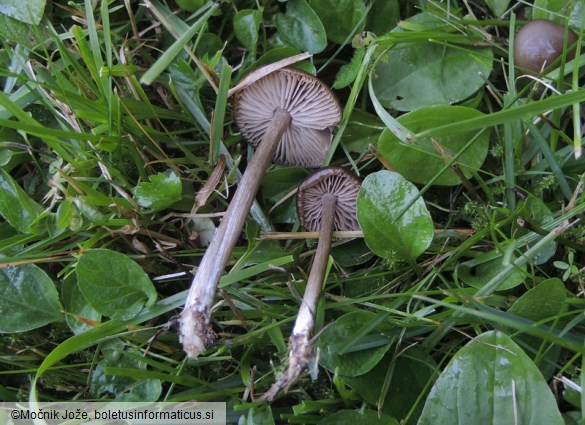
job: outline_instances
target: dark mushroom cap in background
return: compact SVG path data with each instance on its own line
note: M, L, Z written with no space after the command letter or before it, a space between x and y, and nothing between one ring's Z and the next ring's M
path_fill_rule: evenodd
M537 72L547 68L562 54L565 41L565 26L546 20L534 20L529 22L520 29L515 37L514 48L514 58L516 65ZM572 46L577 40L577 36L570 28L567 33L568 38L567 43L568 48ZM574 56L574 49L568 49L567 60L571 60Z
M326 194L336 196L337 204L333 228L336 231L351 231L360 230L356 212L356 202L361 182L359 178L339 167L327 167L319 170L311 175L300 184L297 194L297 211L303 226L309 231L319 231L321 226L322 204L322 199Z
M318 78L299 70L291 68L283 68L269 74L239 91L234 96L234 109L235 119L244 137L255 147L260 143L276 109L281 108L289 112L292 118L290 126L284 133L274 156L274 162L310 167L316 167L322 164L332 139L332 129L341 119L341 108L336 97Z

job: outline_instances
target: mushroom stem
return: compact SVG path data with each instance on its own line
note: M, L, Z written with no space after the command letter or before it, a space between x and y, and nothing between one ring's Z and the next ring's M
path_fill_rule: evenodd
M326 194L322 200L322 219L317 248L311 268L302 302L293 330L291 338L296 339L303 337L309 338L313 328L317 306L321 291L330 249L337 199L334 195Z
M311 358L311 337L313 330L318 302L320 297L330 249L334 223L335 211L337 207L337 197L327 193L322 199L322 217L317 248L300 308L289 342L288 369L276 383L263 395L262 399L272 401L281 389L290 387L300 376Z
M195 357L207 348L214 340L209 324L210 320L210 312L218 283L241 232L252 203L259 188L262 176L267 168L277 148L282 135L292 120L291 115L283 109L276 109L262 140L249 163L239 183L238 187L214 236L202 259L192 283L180 321L180 338L184 350L190 358Z

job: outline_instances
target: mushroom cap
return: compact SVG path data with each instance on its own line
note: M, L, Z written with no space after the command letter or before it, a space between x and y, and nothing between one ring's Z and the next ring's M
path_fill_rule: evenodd
M280 108L289 112L293 120L283 134L273 158L274 162L310 167L317 167L321 165L332 140L332 129L341 119L341 107L335 95L317 78L305 72L292 68L282 68L263 77L234 94L234 109L235 119L244 137L255 147L260 143L276 109Z
M356 202L361 182L359 178L339 167L328 167L317 170L300 184L297 194L297 211L303 226L310 231L319 231L321 227L322 205L322 197L333 194L337 199L337 204L333 227L337 231L351 231L360 229L356 212Z
M565 40L565 26L546 20L532 20L519 30L515 38L514 47L514 60L517 65L534 71L539 72L546 68L557 59L562 52ZM577 36L570 28L567 33L567 46L569 47L575 43ZM574 56L574 49L567 56L567 60L571 60Z

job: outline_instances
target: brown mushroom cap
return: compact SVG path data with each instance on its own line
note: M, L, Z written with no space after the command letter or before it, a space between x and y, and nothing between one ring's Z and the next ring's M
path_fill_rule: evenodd
M337 199L337 204L334 221L333 229L339 231L351 231L360 229L356 213L356 201L361 182L359 178L339 167L326 167L315 172L302 182L298 189L297 198L297 210L303 226L310 231L319 231L321 227L322 211L322 197L333 194Z
M283 109L289 112L292 118L291 124L285 131L273 158L274 162L310 167L316 167L322 164L332 139L332 128L341 120L341 108L335 96L319 79L305 72L291 68L282 68L267 75L234 94L234 105L235 119L245 138L255 147L260 143L276 109Z
M546 20L532 20L519 30L515 38L514 47L514 58L517 65L534 71L539 72L546 68L557 59L562 52L565 42L565 26ZM567 33L567 46L570 47L576 42L577 36L570 28ZM571 60L574 56L574 49L567 54L567 60Z

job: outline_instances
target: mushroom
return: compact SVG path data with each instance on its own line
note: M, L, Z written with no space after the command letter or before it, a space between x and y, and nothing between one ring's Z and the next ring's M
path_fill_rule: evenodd
M298 378L308 363L311 357L311 338L313 330L317 306L321 291L330 249L332 233L335 230L351 231L360 229L356 213L356 200L361 183L360 179L339 167L329 167L318 170L301 183L298 189L297 198L297 210L302 224L308 231L319 231L319 237L314 259L308 278L305 291L289 343L288 369L262 398L271 401L282 388L289 388Z
M566 43L567 48L571 47L577 40L577 36L570 28L566 31L564 26L547 20L532 20L519 30L515 38L514 47L514 59L516 64L521 67L537 72L541 72L554 62L561 54ZM567 60L571 60L574 56L574 49L567 56Z
M263 175L273 157L274 161L303 166L319 166L323 161L332 138L332 128L341 120L341 108L333 93L317 78L307 73L291 68L282 68L266 75L235 93L234 106L235 119L244 136L257 149L243 175L211 243L204 254L192 283L180 321L180 339L188 356L195 357L207 348L214 340L210 325L210 312L218 283L240 234Z

